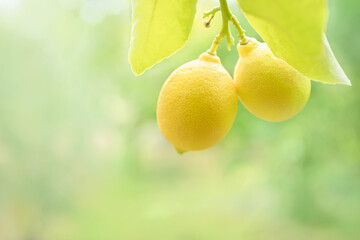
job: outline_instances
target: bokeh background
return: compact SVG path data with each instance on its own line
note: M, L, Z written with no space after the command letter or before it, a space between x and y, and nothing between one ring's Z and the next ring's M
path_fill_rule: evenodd
M200 16L202 12L216 5L214 0L199 1L198 13L189 41L183 49L139 77L134 76L127 61L131 26L131 6L128 0L0 0L0 240L217 240L221 239L272 240L360 240L360 32L360 2L356 0L329 0L330 16L327 34L335 54L352 82L352 87L338 85L334 86L313 82L311 99L304 110L293 119L280 123L270 123L256 118L240 105L234 126L224 140L209 150L189 153L179 156L161 134L156 123L156 101L162 85L171 72L180 65L195 58L208 49L213 38L220 28L220 16L216 16L210 29L204 29ZM224 65L231 73L237 60L236 48L228 53L223 42L218 52ZM249 35L260 39L240 12L234 0L230 5Z

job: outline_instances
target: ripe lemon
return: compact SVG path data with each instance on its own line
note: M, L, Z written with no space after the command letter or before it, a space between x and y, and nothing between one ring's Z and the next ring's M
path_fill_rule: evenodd
M175 148L180 153L188 151L194 151L206 149L214 145L223 139L233 124L237 111L237 95L233 80L229 74L221 64L220 59L205 52L196 60L186 63L174 71L167 80L161 90L157 106L157 119L159 127L164 136Z
M235 84L241 103L252 113L262 119L269 121L277 122L289 119L301 111L309 99L311 87L311 81L287 63L274 55L265 43L259 43L256 39L250 38L249 43L245 45L238 45L239 59L235 67L234 76Z

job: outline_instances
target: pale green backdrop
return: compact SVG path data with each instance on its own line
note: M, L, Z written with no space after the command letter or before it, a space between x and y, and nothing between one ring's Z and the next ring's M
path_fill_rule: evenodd
M210 47L212 39L220 28L220 16L215 17L212 29L205 29L200 18L202 12L216 5L212 0L200 0L198 14L188 43L181 51L139 77L133 75L127 62L131 24L131 7L129 0L0 0L0 239L5 240L284 240L360 240L360 147L360 2L356 0L331 0L327 35L334 52L354 86L332 86L313 82L311 98L305 109L296 117L283 123L269 123L254 117L240 105L234 126L224 140L209 150L178 155L162 136L156 124L156 101L162 85L170 73L181 64L196 58ZM223 42L218 52L224 65L231 73L238 57L235 48L228 53ZM234 0L231 7L250 36L259 38L240 13Z

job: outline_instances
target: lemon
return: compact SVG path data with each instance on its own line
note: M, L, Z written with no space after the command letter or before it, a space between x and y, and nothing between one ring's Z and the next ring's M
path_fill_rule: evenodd
M259 43L256 39L250 38L249 43L245 45L238 45L239 59L235 67L234 76L235 84L241 103L252 113L262 119L269 121L277 122L289 119L301 111L309 99L311 88L311 81L283 60L276 57L274 55L265 43Z
M164 136L175 148L180 153L188 151L196 151L206 149L214 145L223 139L233 124L237 111L237 95L233 80L229 74L221 64L220 59L205 52L196 60L186 63L174 71L167 80L161 90L157 106L157 119L160 130Z

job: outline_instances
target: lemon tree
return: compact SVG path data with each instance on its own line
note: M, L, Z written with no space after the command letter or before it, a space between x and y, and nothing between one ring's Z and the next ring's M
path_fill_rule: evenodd
M219 5L203 14L205 28L209 26L215 15L220 13L222 18L222 27L205 53L198 59L187 63L175 70L164 84L159 97L157 113L158 125L163 134L179 152L201 150L211 147L220 141L230 129L236 115L237 97L246 108L257 117L269 121L278 122L292 118L303 109L310 97L311 79L322 83L351 85L350 81L335 58L328 41L325 32L328 17L327 0L237 0L239 6L251 25L259 34L266 43L261 43L245 35L245 31L230 9L227 0L219 0ZM138 75L177 51L185 44L190 34L196 11L197 0L132 0L133 12L133 22L129 56L129 61L134 73ZM231 30L231 25L237 31L239 59L236 64L233 80L224 68L216 54L220 42L226 38L228 50L236 43Z

